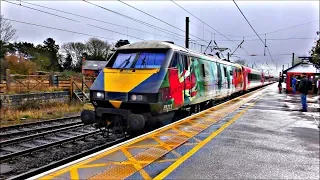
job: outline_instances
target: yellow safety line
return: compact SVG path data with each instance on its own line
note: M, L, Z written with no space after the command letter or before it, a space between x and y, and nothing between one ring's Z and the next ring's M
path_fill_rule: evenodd
M256 103L253 103L246 108L244 109L235 116L228 122L221 126L218 130L214 132L208 137L197 145L192 149L180 158L166 169L153 179L163 179L167 176L181 164L190 157L211 140L219 134L226 128L231 124L234 122L242 115L252 106Z
M97 155L91 158L78 162L67 167L63 168L51 173L44 175L38 179L45 180L51 179L69 171L74 168L78 168L85 164L101 158L119 150L124 146L129 146L133 144L138 142L165 131L175 128L171 126L168 126L161 129L158 129L146 136L141 136L141 137L134 140L128 142L120 146ZM239 100L249 96L257 92L258 91L263 90L267 87L263 87L265 88L258 89L247 94L237 97L233 100L222 103L211 108L203 111L192 117L188 117L181 121L180 121L172 126L176 126L184 123L187 121L196 117L202 116L204 114L208 112L212 112L212 110L215 110L220 109L226 105L231 103L231 102Z

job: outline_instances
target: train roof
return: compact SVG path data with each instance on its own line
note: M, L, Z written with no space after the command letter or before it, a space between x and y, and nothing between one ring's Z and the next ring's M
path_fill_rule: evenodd
M187 51L189 50L180 46L175 45L175 44L164 41L161 41L149 40L147 41L143 41L137 42L130 44L122 46L118 48L117 49L117 50L126 49L148 49L146 48L155 49L175 49L180 50Z
M125 45L118 48L117 49L117 50L132 49L175 49L175 50L187 52L191 54L196 55L208 60L219 61L219 62L227 65L231 65L239 67L243 66L239 64L226 61L223 60L214 56L211 56L194 51L190 49L182 47L166 41L146 40L148 41L143 41L137 42L130 44ZM259 72L258 70L252 70ZM245 67L248 68L250 67Z

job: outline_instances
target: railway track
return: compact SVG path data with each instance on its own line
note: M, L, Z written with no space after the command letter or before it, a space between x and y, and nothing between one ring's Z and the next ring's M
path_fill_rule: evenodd
M38 123L34 123L26 125L22 125L18 127L19 131L15 131L7 132L6 135L11 136L19 135L18 137L12 138L8 138L0 143L1 147L0 158L1 168L0 179L25 179L75 160L124 141L129 139L132 137L112 135L107 138L103 136L102 132L89 125L84 126L79 120L74 120L73 122L65 123L64 124L56 120L56 122L52 121L42 122L45 123L54 123L49 126L41 126L42 132L38 133L39 129L33 127L35 126L33 125L40 126ZM215 102L214 106L234 98L228 98ZM0 129L0 137L5 136L2 129ZM35 134L30 134L30 132L38 132ZM29 127L32 131L27 131Z
M93 126L89 125L78 124L70 126L39 133L6 140L1 142L0 160L1 164L1 174L0 179L6 179L13 176L22 175L35 169L34 168L39 166L42 170L58 163L70 161L70 159L78 157L84 154L92 153L99 148L110 146L120 142L127 137L110 135L108 138L104 137L103 132L94 128Z
M37 133L42 133L47 131L51 131L57 129L61 129L61 128L74 126L82 124L81 119L80 121L80 116L72 116L74 117L61 118L44 121L18 125L0 128L0 140L1 142L6 141L24 136L33 135Z
M0 162L1 161L18 156L30 153L46 148L53 146L60 145L67 142L73 141L93 135L99 132L101 130L97 130L91 126L85 126L81 125L75 125L70 127L57 129L52 131L26 136L8 140L1 142Z

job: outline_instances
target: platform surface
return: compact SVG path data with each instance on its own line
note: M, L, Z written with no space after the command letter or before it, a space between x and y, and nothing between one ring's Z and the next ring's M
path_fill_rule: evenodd
M217 106L142 136L115 146L31 178L32 179L151 179L214 179L265 178L272 179L287 178L314 179L319 178L319 130L317 126L319 120L318 103L309 103L310 112L300 112L299 95L278 94L276 90L278 85L274 84L250 93Z

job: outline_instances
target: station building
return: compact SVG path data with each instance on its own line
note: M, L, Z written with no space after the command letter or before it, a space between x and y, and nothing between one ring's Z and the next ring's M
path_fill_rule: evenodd
M286 84L286 87L287 93L291 93L293 92L292 85L292 78L295 76L297 79L297 88L299 84L302 77L302 73L306 73L306 74L308 78L312 83L312 88L308 90L310 94L318 92L319 84L317 86L317 83L319 83L320 75L320 69L317 69L313 64L308 61L303 61L283 71L283 75L284 73L286 78L284 80Z

